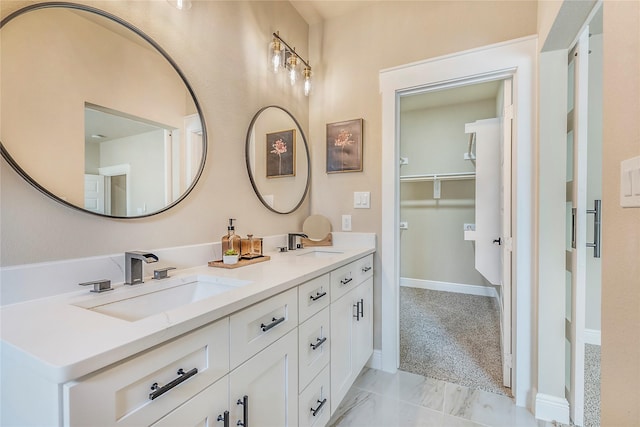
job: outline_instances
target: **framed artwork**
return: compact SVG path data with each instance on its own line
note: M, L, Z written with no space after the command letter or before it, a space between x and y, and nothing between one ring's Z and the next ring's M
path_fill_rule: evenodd
M295 151L296 141L296 129L292 129L271 133L266 133L266 178L277 178L291 176L295 176L296 168L296 155Z
M327 163L326 168L327 173L356 172L361 172L363 168L363 119L354 119L351 120L327 124L326 131L326 159Z

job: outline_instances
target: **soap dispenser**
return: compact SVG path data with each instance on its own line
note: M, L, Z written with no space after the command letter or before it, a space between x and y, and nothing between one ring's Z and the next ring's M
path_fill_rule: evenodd
M230 218L229 220L228 233L222 237L221 242L223 256L227 250L235 250L237 254L240 254L241 248L241 238L235 234L235 229L233 223L236 219Z

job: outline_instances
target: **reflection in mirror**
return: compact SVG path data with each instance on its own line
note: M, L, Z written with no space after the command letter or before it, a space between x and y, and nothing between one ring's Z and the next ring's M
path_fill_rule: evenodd
M245 151L248 174L255 192L262 203L271 211L284 214L294 212L303 202L309 187L310 167L308 145L304 134L298 122L287 110L277 106L269 106L261 109L254 117L248 129Z
M113 15L83 5L42 3L25 8L2 20L1 83L1 136L3 156L26 180L49 196L70 206L93 213L114 217L148 216L165 210L182 200L194 186L202 170L206 153L206 138L198 104L182 73L164 51L143 33Z

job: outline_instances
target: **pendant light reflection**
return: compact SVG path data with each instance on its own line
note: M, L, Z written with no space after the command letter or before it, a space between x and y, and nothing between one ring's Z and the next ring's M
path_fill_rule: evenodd
M191 9L192 5L192 4L191 0L167 0L168 3L172 6L179 10L187 10Z
M280 37L279 32L274 32L272 41L269 44L269 67L274 73L278 73L281 68L285 68L291 85L295 86L300 79L301 69L302 67L303 87L305 97L310 95L312 88L311 76L312 76L310 64L297 54L294 47L292 48Z

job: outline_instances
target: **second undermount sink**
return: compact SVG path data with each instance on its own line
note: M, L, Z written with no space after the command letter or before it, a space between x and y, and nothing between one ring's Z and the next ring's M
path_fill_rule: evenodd
M148 282L131 289L124 289L125 292L119 295L114 292L113 296L106 297L96 304L92 304L90 300L75 305L89 310L128 321L136 321L154 315L171 310L238 288L251 282L247 281L209 276L192 276L185 278L180 278L168 283L158 283Z
M303 249L300 253L296 253L296 256L313 257L320 257L324 258L329 257L334 257L343 254L344 252L339 250L333 249L326 249L314 248L312 249Z

